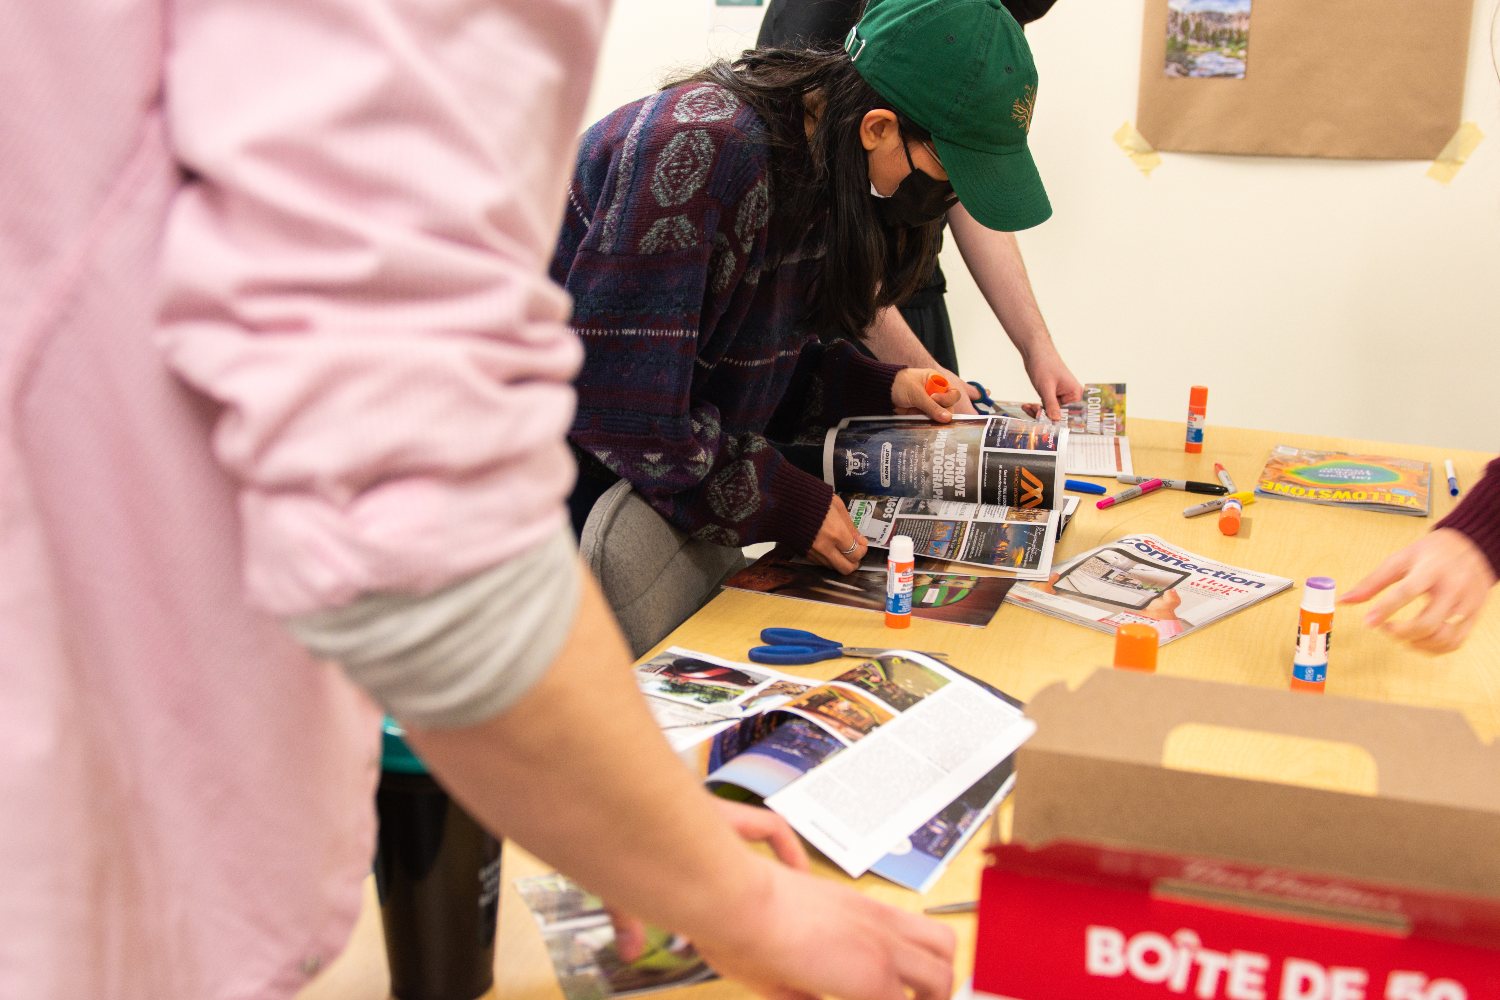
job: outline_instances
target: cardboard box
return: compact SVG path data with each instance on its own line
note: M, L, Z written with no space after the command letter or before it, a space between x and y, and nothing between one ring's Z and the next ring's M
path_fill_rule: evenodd
M980 894L975 993L1023 1000L1196 997L1205 1000L1495 1000L1500 997L1500 747L1482 744L1461 714L1450 712L1102 669L1073 692L1058 684L1041 692L1027 707L1039 730L1018 754L1013 844L992 847ZM1298 760L1302 747L1345 752L1339 784L1368 761L1372 781L1364 794L1219 773L1192 760L1163 764L1183 735L1205 726L1226 734L1267 733L1295 738L1292 755L1247 751L1235 771Z

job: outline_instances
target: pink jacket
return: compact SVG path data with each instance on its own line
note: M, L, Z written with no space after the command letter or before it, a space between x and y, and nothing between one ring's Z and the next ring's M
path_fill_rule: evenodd
M565 326L567 299L540 276L553 244L603 16L601 0L73 0L10 4L0 38L0 529L0 997L207 998L290 996L344 944L371 856L377 730L374 709L332 666L309 661L275 617L337 605L367 590L425 591L498 563L557 529L573 473L563 442L580 351Z

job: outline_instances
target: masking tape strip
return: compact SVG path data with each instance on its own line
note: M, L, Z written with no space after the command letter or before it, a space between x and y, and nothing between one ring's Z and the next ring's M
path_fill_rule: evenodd
M1451 182L1485 136L1474 122L1464 122L1435 159L1427 171L1427 176L1445 185Z
M1135 127L1128 120L1115 132L1113 138L1115 142L1130 158L1135 165L1147 177L1153 169L1161 165L1161 157Z

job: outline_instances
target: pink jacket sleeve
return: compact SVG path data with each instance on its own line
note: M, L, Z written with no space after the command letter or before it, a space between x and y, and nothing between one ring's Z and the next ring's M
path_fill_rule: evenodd
M570 382L581 361L565 294L545 278L605 15L604 0L420 0L182 0L169 44L164 84L169 126L186 181L171 209L164 255L163 341L168 362L185 381L219 405L213 448L238 482L247 585L255 602L283 616L339 606L366 592L424 593L502 562L539 543L562 524L574 468L563 439L575 406Z

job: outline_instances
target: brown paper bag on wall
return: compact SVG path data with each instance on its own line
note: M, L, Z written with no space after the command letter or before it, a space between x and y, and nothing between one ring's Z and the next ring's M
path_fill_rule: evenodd
M1433 159L1460 125L1473 0L1251 0L1243 79L1169 76L1167 70L1168 0L1146 0L1137 126L1156 149L1169 151L1376 159Z

